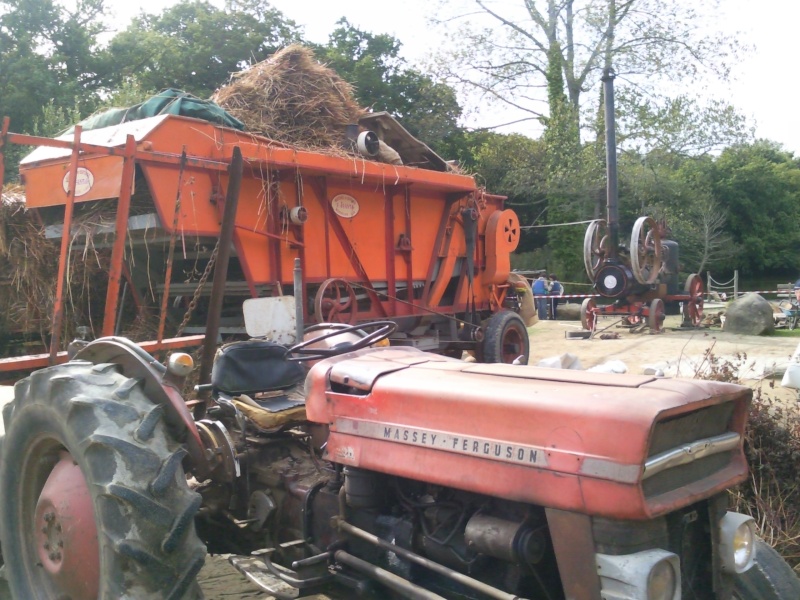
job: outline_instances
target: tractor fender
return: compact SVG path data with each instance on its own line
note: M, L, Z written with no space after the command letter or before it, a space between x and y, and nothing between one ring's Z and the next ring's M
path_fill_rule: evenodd
M113 363L120 366L124 375L130 378L141 380L144 392L153 403L163 406L165 422L180 440L186 431L185 441L189 454L198 470L202 473L208 471L208 466L199 432L176 381L171 381L167 369L151 355L127 338L117 337L104 337L91 342L79 350L71 360L76 361L85 361L95 364Z

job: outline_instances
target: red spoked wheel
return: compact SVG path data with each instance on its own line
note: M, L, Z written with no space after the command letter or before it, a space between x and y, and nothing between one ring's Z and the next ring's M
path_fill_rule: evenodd
M697 274L691 274L687 279L684 290L689 297L683 302L683 320L686 325L690 324L695 327L699 326L703 319L704 297L704 285L701 277Z
M662 330L665 317L665 308L663 300L656 298L651 302L647 319L648 326L652 334L653 333L660 333Z
M594 331L596 324L596 301L592 298L587 298L582 302L580 313L581 324L584 330Z
M144 394L140 380L123 377L114 366L75 362L38 371L15 386L15 400L3 409L6 432L0 464L0 520L7 577L14 598L27 599L114 600L122 598L185 600L201 597L195 578L203 563L206 550L194 532L194 517L200 505L201 496L189 490L181 463L187 451L171 437L164 422L163 407L153 405Z
M351 325L356 322L358 313L357 298L352 285L343 279L331 278L322 283L316 293L314 303L315 316L318 323L342 323Z

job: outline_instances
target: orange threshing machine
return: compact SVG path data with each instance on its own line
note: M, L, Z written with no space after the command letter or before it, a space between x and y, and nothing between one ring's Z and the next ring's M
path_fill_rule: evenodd
M298 150L254 135L183 116L162 115L85 132L78 125L72 134L52 139L10 133L8 121L4 121L2 150L14 143L36 146L19 166L28 208L36 210L52 236L62 240L53 333L49 356L7 359L0 370L29 369L64 360L60 339L63 314L65 256L79 234L69 229L77 215L98 206L115 214L115 226L107 228L105 248L111 256L101 330L93 335L114 335L124 323L151 306L159 311L158 339L149 349L163 348L165 335L185 313L183 332L204 334L202 314L207 293L196 276L217 257L225 204L232 188L229 167L236 147L243 160L225 288L222 332L238 332L233 313L239 314L242 298L293 295L301 300L302 321L354 323L377 319L393 319L399 326L391 342L459 355L466 349L485 362L510 362L529 351L524 319L533 315L532 296L525 280L510 272L509 256L518 244L520 232L516 213L503 207L503 198L485 193L471 176L450 172L442 160L439 170L378 163L366 157ZM301 289L295 289L293 271L295 259L301 260Z

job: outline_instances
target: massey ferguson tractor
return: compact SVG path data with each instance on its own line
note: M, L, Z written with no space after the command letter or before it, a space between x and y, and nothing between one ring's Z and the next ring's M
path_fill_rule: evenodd
M304 341L289 348L261 339L231 343L218 351L206 401L186 401L179 391L192 367L191 356L176 352L163 364L124 338L103 338L85 345L69 362L40 370L15 385L15 400L2 411L6 429L0 471L0 530L6 572L15 600L202 599L197 577L207 552L232 554L232 564L274 598L286 600L323 592L333 598L488 600L783 600L800 598L800 582L779 555L757 538L752 517L728 511L728 490L749 476L742 444L751 390L728 383L575 372L514 365L469 363L416 349L380 346L397 324L381 320L368 325L319 324L311 327Z

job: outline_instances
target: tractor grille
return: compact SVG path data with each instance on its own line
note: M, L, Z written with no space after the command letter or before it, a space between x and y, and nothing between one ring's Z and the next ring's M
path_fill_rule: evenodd
M737 403L732 401L699 410L657 423L653 435L642 485L645 497L651 498L700 480L727 467L739 451L741 437L738 432L732 430L732 422Z

